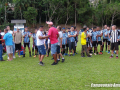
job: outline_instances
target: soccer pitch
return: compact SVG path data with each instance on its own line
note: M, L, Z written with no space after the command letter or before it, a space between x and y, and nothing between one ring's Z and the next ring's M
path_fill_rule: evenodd
M110 59L109 58L110 54L107 54L104 49L103 55L94 55L90 58L88 57L82 58L80 54L81 50L80 39L79 40L77 50L78 54L74 56L65 56L65 61L63 64L61 61L57 64L59 65L52 66L53 60L51 60L52 56L46 57L45 57L43 61L45 64L44 66L40 66L38 63L39 63L38 56L37 58L31 57L30 59L28 50L26 51L26 55L27 54L25 58L19 58L17 54L16 55L16 59L15 59L12 61L6 61L0 62L0 90L120 90L120 87L91 87L91 84L112 84L117 83L115 84L120 84L120 58L116 59L114 54L114 58ZM5 56L4 59L7 60L7 56Z

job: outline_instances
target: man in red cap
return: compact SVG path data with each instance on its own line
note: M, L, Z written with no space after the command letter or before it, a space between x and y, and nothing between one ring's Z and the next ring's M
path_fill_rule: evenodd
M57 63L57 51L58 39L59 35L57 30L54 26L53 28L53 22L45 22L47 23L49 28L48 35L49 36L44 36L44 38L48 38L49 37L50 38L51 46L51 54L53 55L54 59L54 60L53 64L50 65L56 65Z

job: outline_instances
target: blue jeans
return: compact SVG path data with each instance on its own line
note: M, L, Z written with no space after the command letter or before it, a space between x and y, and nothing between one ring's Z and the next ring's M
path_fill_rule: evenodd
M2 54L3 52L3 47L1 43L0 46L0 61L3 60Z
M58 43L54 43L56 44L51 44L51 54L54 55L52 54L57 54L57 47Z

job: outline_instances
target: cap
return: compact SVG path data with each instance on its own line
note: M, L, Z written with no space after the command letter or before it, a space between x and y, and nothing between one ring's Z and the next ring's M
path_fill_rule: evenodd
M51 25L53 25L53 22L46 21L46 24Z

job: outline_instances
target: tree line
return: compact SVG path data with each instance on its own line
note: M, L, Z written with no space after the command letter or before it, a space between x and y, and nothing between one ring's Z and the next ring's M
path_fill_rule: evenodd
M33 26L34 28L37 23L41 24L41 22L49 21L53 21L55 24L56 25L61 24L65 24L65 26L68 24L72 24L74 23L76 27L76 23L78 23L81 25L94 26L92 25L103 26L104 24L111 25L115 24L119 25L120 19L120 0L0 0L0 25L3 25L10 22L13 19L25 19L27 20L27 24L33 24ZM89 2L92 1L94 2Z

